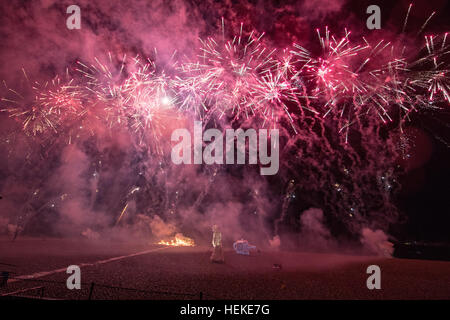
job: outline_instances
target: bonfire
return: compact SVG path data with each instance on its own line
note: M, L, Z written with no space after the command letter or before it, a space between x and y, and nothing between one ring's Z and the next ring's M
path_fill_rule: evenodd
M195 246L195 243L193 239L184 236L180 233L177 233L174 238L168 241L164 241L164 240L159 241L158 244L162 245L171 246Z

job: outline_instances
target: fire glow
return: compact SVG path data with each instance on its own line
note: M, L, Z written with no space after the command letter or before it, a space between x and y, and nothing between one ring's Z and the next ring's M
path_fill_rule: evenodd
M162 240L157 243L161 245L172 246L195 246L195 243L193 239L186 237L179 233L175 235L175 236L172 240L168 241L166 241Z

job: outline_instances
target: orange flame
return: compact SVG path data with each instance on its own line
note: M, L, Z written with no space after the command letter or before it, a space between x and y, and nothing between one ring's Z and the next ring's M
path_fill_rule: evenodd
M157 243L161 245L172 246L195 246L194 240L190 238L186 237L179 233L177 233L173 239L169 241L164 241L162 240Z

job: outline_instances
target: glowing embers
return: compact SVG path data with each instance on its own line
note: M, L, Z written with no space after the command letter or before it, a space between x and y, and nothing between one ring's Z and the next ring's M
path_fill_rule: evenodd
M166 241L162 240L157 243L161 245L172 246L195 246L195 243L193 239L184 236L180 233L177 233L174 238L169 241Z

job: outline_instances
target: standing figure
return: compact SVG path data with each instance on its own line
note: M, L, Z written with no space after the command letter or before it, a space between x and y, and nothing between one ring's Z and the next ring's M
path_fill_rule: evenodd
M217 224L212 227L213 235L212 243L213 247L213 251L212 254L210 258L211 262L222 263L224 262L224 258L223 253L221 242L222 238L222 235L218 228Z

